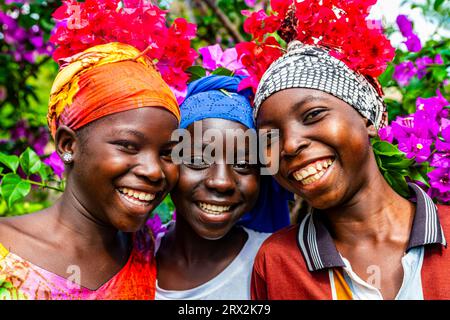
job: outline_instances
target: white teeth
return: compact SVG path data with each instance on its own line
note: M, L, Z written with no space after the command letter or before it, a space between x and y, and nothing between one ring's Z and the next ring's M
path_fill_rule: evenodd
M316 174L317 172L317 170L312 166L311 166L306 169L308 169L308 173L311 175Z
M199 205L202 210L208 213L218 215L229 210L232 207L230 206L223 206L213 205L205 203L200 202Z
M301 181L303 185L311 184L312 183L318 180L324 175L327 170L327 169L333 162L333 160L329 159L328 160L320 161L314 163L309 165L308 167L304 168L293 173L293 177L298 181Z
M118 190L125 195L127 195L127 199L134 203L138 204L142 204L143 201L149 202L155 198L155 194L151 194L138 191L127 188L119 188ZM133 200L137 201L138 202L134 202Z

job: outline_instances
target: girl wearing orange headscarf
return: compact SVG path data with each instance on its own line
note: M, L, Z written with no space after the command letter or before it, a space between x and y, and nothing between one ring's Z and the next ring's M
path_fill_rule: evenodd
M118 43L110 43L93 47L64 60L52 88L48 114L48 122L58 152L65 163L67 179L66 189L60 199L50 208L25 216L0 219L0 299L154 299L155 265L153 258L153 237L145 224L151 212L164 198L178 180L178 169L170 160L172 131L177 128L180 115L175 97L152 64L140 51L129 45Z

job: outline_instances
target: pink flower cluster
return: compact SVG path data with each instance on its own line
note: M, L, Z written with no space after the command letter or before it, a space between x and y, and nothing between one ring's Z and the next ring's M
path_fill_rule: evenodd
M398 143L398 148L405 153L407 157L413 159L419 164L429 163L433 170L427 173L430 186L428 193L434 198L441 202L450 202L450 122L449 118L450 112L449 108L450 104L438 89L436 97L424 98L419 97L416 101L416 113L403 117L399 117L394 121L388 127L381 129L379 133L381 138L391 143L393 142Z
M268 65L260 65L252 72L251 66L258 57L254 55L260 51L254 48L261 48L266 56L266 60L275 60L279 55L279 50L266 53L267 45L271 48L280 46L279 42L271 40L269 44L265 38L268 34L284 28L285 18L290 9L295 9L295 30L288 30L294 34L296 39L306 44L315 44L330 48L330 54L347 64L350 68L366 76L375 78L382 74L386 68L388 62L394 58L395 50L385 35L380 22L368 19L370 8L377 0L323 0L319 1L309 0L300 1L284 0L271 0L272 13L268 14L263 10L249 14L248 10L242 13L248 17L244 24L244 30L253 36L255 45L243 45L237 48L241 55L249 57L248 65L242 60L245 66L249 69L252 80L247 83L253 87L259 81L262 67L267 69Z
M191 46L191 41L196 35L196 25L188 22L182 18L176 18L171 27L167 26L166 12L149 1L135 0L87 0L81 3L74 0L67 0L54 12L53 16L58 22L51 37L50 41L58 46L53 55L54 60L75 54L95 45L111 42L120 42L132 45L142 51L150 47L147 54L155 63L163 78L171 87L180 99L186 88L186 83L189 77L184 71L192 65L197 56L196 51Z

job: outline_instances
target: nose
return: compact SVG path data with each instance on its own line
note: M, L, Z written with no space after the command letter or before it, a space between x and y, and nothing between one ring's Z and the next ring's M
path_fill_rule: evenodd
M214 190L220 193L228 193L230 194L234 192L236 186L233 178L233 174L230 171L231 169L229 165L225 164L216 164L218 163L212 165L209 169L208 177L205 181L206 187L212 190Z
M284 132L281 144L281 157L293 157L297 156L300 152L308 147L311 143L310 139L304 137L298 129L294 127L291 127Z
M142 178L146 179L154 183L158 183L165 179L165 175L160 162L159 156L148 154L150 155L142 155L139 159L139 163L134 169L134 173L138 176Z

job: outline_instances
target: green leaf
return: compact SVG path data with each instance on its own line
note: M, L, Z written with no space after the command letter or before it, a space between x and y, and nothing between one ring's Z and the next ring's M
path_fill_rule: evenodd
M15 173L19 165L19 159L17 156L13 155L7 155L3 153L0 153L0 163L4 164L6 166L10 169Z
M49 177L52 173L52 169L48 166L46 164L42 163L42 164L37 173L38 173L41 178L43 182L48 181Z
M395 191L404 197L408 198L410 196L409 189L407 183L405 179L402 175L397 172L393 171L387 171L383 173L385 178Z
M393 64L390 64L385 71L378 79L381 85L384 87L392 80L392 77L395 70L395 68Z
M438 11L441 5L443 4L444 0L435 0L434 5L434 10Z
M387 157L383 162L383 163L386 168L401 169L407 169L414 164L414 160L410 159L403 159L399 160L395 158Z
M3 177L2 182L0 186L0 191L3 197L7 203L10 209L14 203L19 200L24 198L31 190L31 185L29 182L22 180L19 175L13 173L9 173Z
M221 67L222 68L218 68L213 71L212 74L216 75L229 76L233 76L234 72L228 69Z
M399 156L403 155L403 154L397 147L390 143L385 141L377 141L373 143L373 147L375 152L381 155L390 156L394 156L398 155Z
M39 157L32 149L28 147L21 155L20 158L20 163L21 167L27 176L29 176L32 174L37 173L40 169L42 165L42 163Z
M206 76L206 71L203 67L199 66L192 66L187 69L185 71L191 75L189 81L188 81L189 83L199 79Z
M154 211L154 214L158 214L160 218L162 223L164 224L172 220L173 213L175 209L174 205L171 199L170 195L168 195L162 202Z
M419 181L423 183L428 187L430 187L426 173L422 172L422 170L413 167L413 168L410 169L410 173L409 176L412 180L417 181Z

